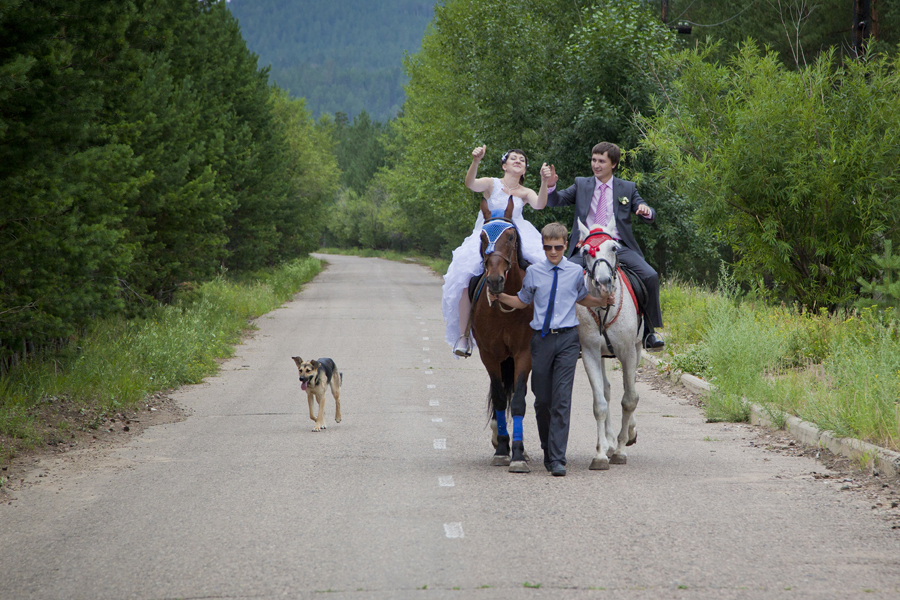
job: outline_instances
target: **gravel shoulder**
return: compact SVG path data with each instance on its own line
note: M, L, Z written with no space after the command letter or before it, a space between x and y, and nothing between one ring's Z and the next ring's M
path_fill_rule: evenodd
M823 448L799 442L785 431L746 424L733 424L747 431L746 445L765 451L790 456L812 458L819 467L809 473L814 479L839 486L839 490L862 497L871 505L871 510L896 530L900 530L900 478L884 476L871 468L863 469L854 461ZM641 369L640 377L654 388L676 398L680 398L702 410L704 397L693 392L680 383L674 381L645 361Z
M110 414L99 414L89 413L61 402L45 405L41 421L46 424L48 444L34 449L21 451L13 458L0 466L0 477L5 479L0 491L0 504L14 502L18 491L51 480L63 472L76 472L89 471L106 463L108 453L127 444L151 427L183 421L190 413L173 399L170 390L151 394L135 408Z

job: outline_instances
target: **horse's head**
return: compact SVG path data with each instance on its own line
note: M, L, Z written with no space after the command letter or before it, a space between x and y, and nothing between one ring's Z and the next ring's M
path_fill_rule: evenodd
M503 215L492 215L484 199L481 203L481 210L485 218L485 222L481 234L481 251L486 277L486 286L491 293L498 294L504 291L508 272L517 262L517 255L518 233L511 221L514 204L511 196Z
M578 219L577 224L581 235L577 247L582 256L585 275L591 295L604 299L611 305L614 300L614 295L617 278L618 256L617 257L618 243L598 225L589 229Z

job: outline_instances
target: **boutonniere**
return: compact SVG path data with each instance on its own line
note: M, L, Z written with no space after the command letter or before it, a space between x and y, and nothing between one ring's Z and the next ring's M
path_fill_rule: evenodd
M620 204L624 205L628 204L629 200L627 197L623 196L622 195L619 199Z

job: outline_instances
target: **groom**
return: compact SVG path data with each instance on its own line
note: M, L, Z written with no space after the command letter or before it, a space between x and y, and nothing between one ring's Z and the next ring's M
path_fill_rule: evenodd
M579 219L589 228L599 225L614 238L620 241L618 255L619 261L637 273L648 292L646 312L644 347L651 350L660 350L665 344L653 329L663 327L659 298L659 278L657 273L646 261L633 235L631 225L631 213L639 216L644 222L651 223L655 220L655 211L642 201L634 183L614 177L613 173L619 162L622 153L617 145L607 142L601 142L592 149L591 165L594 177L576 177L573 186L558 192L554 186L558 178L553 167L544 166L541 173L548 178L549 189L547 207L575 205L575 219L569 241L569 259L581 266L582 258L576 251L579 233L577 223Z

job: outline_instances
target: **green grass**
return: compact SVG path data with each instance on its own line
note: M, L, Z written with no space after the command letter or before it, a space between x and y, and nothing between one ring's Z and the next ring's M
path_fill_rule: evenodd
M32 448L46 442L46 424L41 420L47 406L54 406L55 420L66 414L99 414L132 408L149 394L189 383L196 383L217 371L218 360L231 355L250 319L263 315L286 301L321 270L321 261L310 258L287 263L279 268L232 281L222 276L196 287L172 305L155 307L145 318L129 320L117 318L98 321L83 336L62 352L33 360L9 372L0 382L0 458L8 458L21 449ZM65 431L71 427L64 419L53 425L54 429Z
M715 390L706 398L704 410L709 421L747 421L750 402L760 404L776 424L784 425L787 415L794 415L843 436L852 436L895 450L900 449L900 326L892 314L870 309L855 312L811 313L782 305L771 306L673 281L664 285L661 292L667 347L672 356L664 358L670 367L700 375L715 385Z

